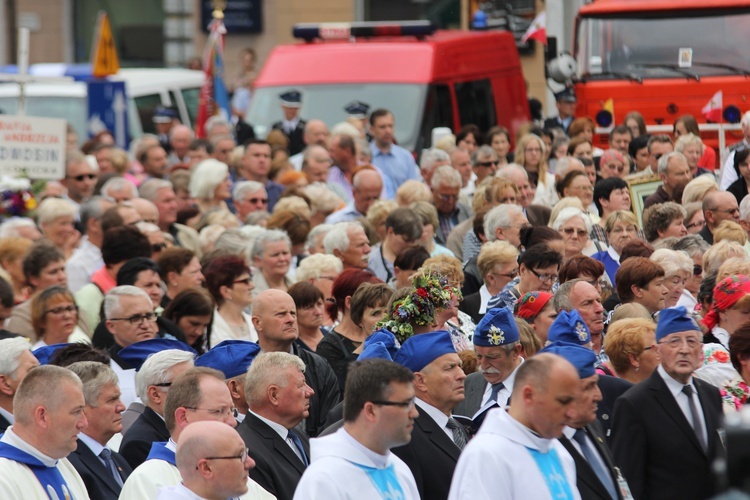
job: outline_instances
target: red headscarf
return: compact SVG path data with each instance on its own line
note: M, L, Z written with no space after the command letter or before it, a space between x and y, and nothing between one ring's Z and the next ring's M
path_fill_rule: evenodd
M713 296L713 302L708 313L702 320L703 324L710 329L717 325L719 320L719 313L724 311L732 307L741 299L750 293L750 278L744 275L733 275L723 279L715 286Z
M516 316L532 323L541 311L553 296L551 293L542 291L535 291L533 292L528 292L518 300Z

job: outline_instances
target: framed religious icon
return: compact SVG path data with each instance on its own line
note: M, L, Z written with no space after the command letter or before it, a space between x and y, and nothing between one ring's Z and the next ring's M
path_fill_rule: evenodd
M659 175L655 174L654 175L641 177L628 181L631 200L632 208L637 220L639 228L643 229L642 217L644 209L644 200L657 191L658 187L663 184Z

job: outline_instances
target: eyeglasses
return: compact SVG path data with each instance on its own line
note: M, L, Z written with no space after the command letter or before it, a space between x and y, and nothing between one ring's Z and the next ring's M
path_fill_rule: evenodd
M631 233L636 234L638 229L634 226L624 227L619 227L611 230L611 234L615 234Z
M701 228L705 226L705 220L703 220L703 221L691 223L686 225L686 229L690 229L696 227L701 227Z
M415 399L411 399L403 402L385 401L371 401L372 404L380 406L392 406L404 408L410 411L410 410L414 408L415 404Z
M139 325L145 320L150 323L156 322L157 318L156 314L152 312L144 314L138 314L127 317L121 318L110 318L110 321L128 321L132 325Z
M238 410L234 407L214 409L203 408L193 407L185 407L185 409L196 411L204 411L208 412L211 416L223 418L229 416L236 418L238 414ZM240 458L238 457L231 457L234 458Z
M539 273L535 271L536 270L530 268L529 270L542 282L546 282L550 281L554 282L558 279L558 275L556 274L551 274Z
M62 306L47 310L43 314L51 314L59 316L63 315L64 313L77 314L78 312L78 307L74 305L70 306Z
M693 275L695 276L699 276L702 274L703 270L702 266L700 265L694 265L693 268Z
M252 281L252 277L248 277L246 278L235 280L232 282L235 284L240 284L249 285Z
M588 233L584 230L580 229L576 230L575 228L562 228L561 231L563 231L566 235L571 236L576 235L580 238L584 238L588 236Z
M605 287L608 283L605 279L602 279L598 280L587 280L585 281L595 287L597 286L601 287Z
M710 210L713 212L725 213L733 216L735 215L739 215L740 212L738 208L734 208L730 209L726 209L718 210L720 209Z
M670 339L659 342L659 344L663 344L667 345L671 348L679 348L685 342L689 348L695 348L701 345L701 341L694 337L690 337L686 338L675 337Z
M496 165L499 163L496 161L489 161L487 162L479 162L475 164L475 166L479 166L487 168L491 168L491 167Z
M254 205L260 203L264 205L268 205L268 198L251 198L247 200L249 203Z
M160 252L167 248L167 244L165 243L157 243L152 245L152 252Z
M653 155L656 160L658 160L664 155L661 153L657 154L655 154Z
M514 269L511 273L496 273L494 272L489 274L491 274L497 276L508 277L506 278L514 279L518 276L519 272L519 270L518 269Z
M459 195L449 195L439 194L440 199L445 202L456 200L460 199L459 198Z
M97 174L80 174L82 175L72 176L67 177L81 183L84 179L93 180L97 178Z
M225 460L238 459L244 464L248 457L249 453L249 449L245 448L240 455L234 456L222 456L204 457L204 460ZM196 466L196 470L198 470L198 466Z
M172 383L173 382L163 382L165 383L150 384L157 387L171 387Z

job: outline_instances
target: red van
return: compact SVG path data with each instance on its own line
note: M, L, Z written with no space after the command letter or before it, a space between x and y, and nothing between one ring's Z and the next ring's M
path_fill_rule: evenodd
M297 25L294 34L307 40L296 44L277 46L270 54L259 75L246 120L253 125L258 136L264 138L273 123L283 118L278 95L293 88L303 93L302 118L320 118L330 127L348 118L343 106L355 100L370 104L370 111L383 107L393 112L396 124L395 135L400 145L416 153L431 146L431 130L436 127L449 127L455 131L465 124L477 124L482 131L499 124L509 129L513 138L519 127L529 120L526 87L514 38L510 32L437 31L429 22L371 23Z

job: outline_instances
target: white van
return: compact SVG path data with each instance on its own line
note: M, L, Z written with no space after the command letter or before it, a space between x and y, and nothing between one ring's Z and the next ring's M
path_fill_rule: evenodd
M145 133L155 133L152 118L154 110L157 106L171 106L178 110L182 122L192 128L197 115L200 89L204 82L204 73L200 71L181 69L123 68L109 79L125 81L127 90L130 139L138 138ZM62 118L69 121L78 133L81 143L88 137L87 124L87 84L83 81L51 84L35 83L26 85L26 115L32 116ZM0 114L16 114L18 102L19 87L16 83L0 83Z

